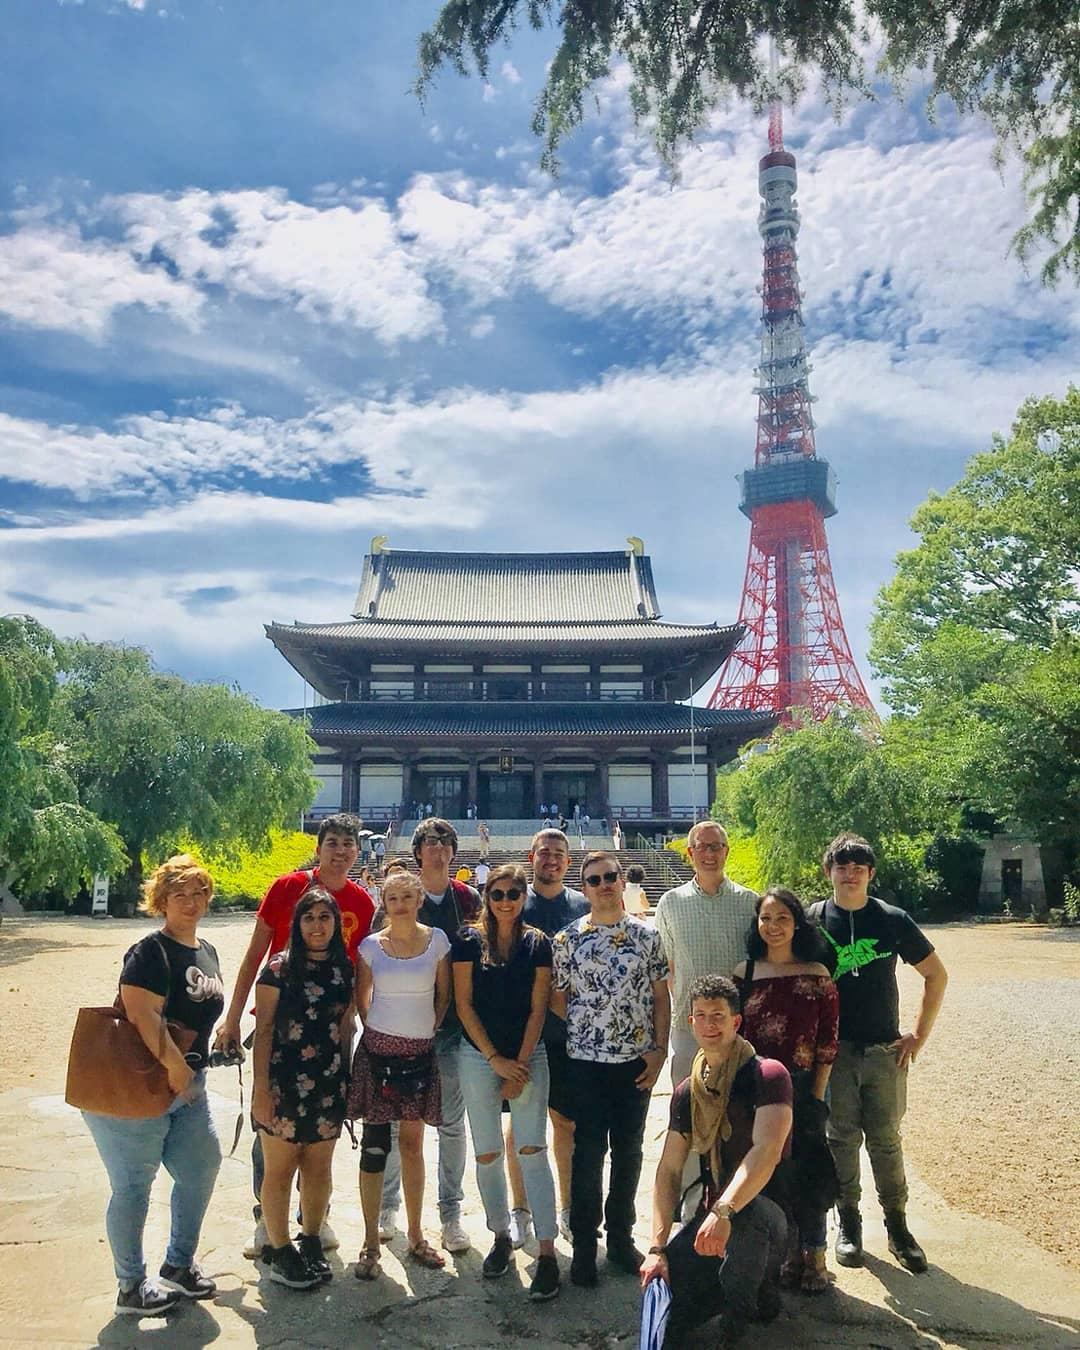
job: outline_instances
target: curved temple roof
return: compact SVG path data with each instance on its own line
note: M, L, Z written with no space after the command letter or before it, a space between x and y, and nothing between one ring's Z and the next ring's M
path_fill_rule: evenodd
M353 614L360 619L483 623L578 622L654 619L660 615L649 559L634 548L619 551L560 553L462 553L388 549L375 540L372 552L366 556Z

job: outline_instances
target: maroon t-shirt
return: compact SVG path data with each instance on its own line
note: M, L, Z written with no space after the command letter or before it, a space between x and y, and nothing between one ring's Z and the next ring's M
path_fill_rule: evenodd
M727 1184L738 1165L751 1147L755 1114L759 1107L792 1104L792 1087L789 1072L779 1061L755 1056L739 1070L734 1079L728 1103L728 1118L732 1127L730 1137L721 1143L720 1153L722 1176L714 1179L709 1172L708 1159L701 1157L702 1180L706 1182L703 1206L711 1206ZM692 1136L690 1081L687 1077L673 1093L670 1110L669 1129L687 1137ZM790 1157L790 1131L782 1155L785 1160Z

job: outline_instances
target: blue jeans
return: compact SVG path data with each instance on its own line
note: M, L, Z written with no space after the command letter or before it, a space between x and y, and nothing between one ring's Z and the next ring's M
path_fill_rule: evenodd
M440 1076L443 1125L439 1127L438 1164L438 1205L441 1224L460 1220L466 1157L465 1104L459 1080L458 1051L463 1038L459 1027L448 1030L438 1030L435 1040L435 1053ZM383 1182L382 1209L384 1213L396 1212L400 1204L400 1154L396 1145L397 1127L395 1123L392 1127L393 1145L387 1159Z
M152 1185L162 1162L173 1179L170 1238L164 1260L172 1266L187 1267L193 1263L202 1223L221 1163L221 1149L209 1110L203 1074L198 1074L192 1088L198 1088L198 1096L188 1104L179 1098L163 1115L146 1119L121 1119L88 1112L82 1113L109 1177L111 1196L106 1215L106 1228L118 1281L126 1288L134 1287L147 1275L142 1241Z
M476 1162L477 1183L484 1206L488 1229L496 1234L509 1232L510 1219L503 1154L502 1113L502 1081L482 1056L464 1037L459 1050L460 1079L466 1102ZM511 1121L527 1198L538 1240L555 1239L557 1232L554 1186L546 1147L548 1088L547 1053L541 1041L529 1061L530 1080L519 1096L509 1101ZM480 1163L479 1156L496 1154L491 1163ZM525 1154L524 1148L531 1148L537 1151Z

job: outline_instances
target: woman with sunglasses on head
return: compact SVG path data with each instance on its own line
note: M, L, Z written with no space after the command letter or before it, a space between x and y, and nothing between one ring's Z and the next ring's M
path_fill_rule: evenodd
M180 853L158 866L143 886L142 911L163 920L161 929L136 942L126 953L119 982L124 1013L165 1071L174 1099L163 1115L147 1118L121 1118L86 1111L82 1113L106 1169L111 1189L106 1228L119 1287L115 1313L137 1317L161 1315L183 1299L208 1299L216 1294L215 1282L203 1275L194 1258L201 1227L221 1162L221 1151L204 1090L210 1031L224 1009L224 989L217 952L196 930L207 913L214 888L209 873L190 855ZM162 1162L173 1179L169 1244L158 1280L147 1279L142 1240L152 1184ZM194 1042L184 1054L170 1031L178 1027L194 1034Z
M332 1276L319 1237L330 1196L332 1156L344 1122L348 1077L343 1040L353 1014L353 971L343 936L341 911L330 892L318 884L310 886L295 905L287 949L270 961L257 981L252 1117L262 1136L265 1170L260 1199L268 1241L262 1255L272 1280L292 1288L309 1288ZM288 1233L288 1210L293 1178L299 1169L303 1199L301 1236L294 1247Z
M354 1057L348 1111L351 1118L363 1120L360 1162L360 1195L366 1235L354 1270L358 1279L375 1280L381 1273L379 1223L385 1169L391 1146L391 1123L399 1122L398 1140L407 1222L409 1258L429 1269L442 1269L446 1259L424 1238L421 1225L424 1186L423 1125L442 1124L441 1087L434 1040L450 1004L449 938L442 929L417 922L425 896L419 877L403 869L388 873L381 891L385 925L361 942L356 967L356 1006L365 1027Z
M493 868L485 884L482 909L475 921L462 927L452 945L455 1002L465 1036L459 1051L460 1074L476 1159L477 1182L494 1242L482 1266L484 1278L497 1278L508 1271L512 1250L507 1184L503 1163L501 1112L504 1097L509 1100L512 1129L541 1256L528 1294L532 1300L547 1300L559 1294L560 1280L554 1245L557 1228L554 1185L546 1148L548 1081L547 1053L541 1038L550 995L552 954L551 941L538 929L525 925L522 916L529 886L523 867L506 864Z
M798 897L785 887L771 886L756 902L755 917L747 936L747 960L734 968L743 998L742 1033L760 1056L780 1061L791 1074L795 1098L789 1204L793 1242L781 1273L782 1284L811 1293L825 1292L833 1281L825 1264L827 1210L834 1200L814 1191L831 1190L835 1180L824 1135L827 1110L824 1097L838 1046L838 999L836 987L822 960L825 949L821 931L810 921Z

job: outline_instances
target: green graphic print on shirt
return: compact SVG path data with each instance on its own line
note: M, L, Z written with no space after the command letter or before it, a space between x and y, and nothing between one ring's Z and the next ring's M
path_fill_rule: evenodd
M879 938L862 938L846 944L840 944L823 928L823 933L834 950L836 961L833 977L834 981L878 960L891 958L895 953L889 951L877 951Z

